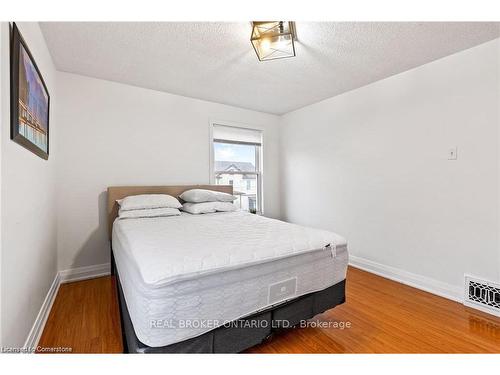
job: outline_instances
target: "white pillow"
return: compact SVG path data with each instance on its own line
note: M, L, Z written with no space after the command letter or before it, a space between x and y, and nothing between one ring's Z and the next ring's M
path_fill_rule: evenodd
M144 194L142 195L136 195L128 196L123 199L116 201L120 206L120 210L124 211L141 209L164 208L180 208L182 205L177 199L172 196L164 194Z
M127 210L119 210L119 219L140 218L160 217L173 216L177 216L182 213L176 208L155 208L153 209Z
M237 199L236 197L230 194L226 193L208 190L202 189L192 189L184 192L179 196L183 201L192 203L211 202L231 202Z
M208 202L194 203L188 202L184 203L181 209L186 212L193 214L199 214L219 212L229 212L236 211L237 207L233 203L229 202Z

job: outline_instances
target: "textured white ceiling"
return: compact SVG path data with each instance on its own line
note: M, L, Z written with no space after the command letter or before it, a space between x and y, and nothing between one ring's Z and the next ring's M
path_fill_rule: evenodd
M40 23L56 67L60 70L206 100L277 114L281 114L362 86L498 37L499 23L296 23L298 39L295 58L263 62L258 61L249 40L251 29L250 23L174 23L58 23Z

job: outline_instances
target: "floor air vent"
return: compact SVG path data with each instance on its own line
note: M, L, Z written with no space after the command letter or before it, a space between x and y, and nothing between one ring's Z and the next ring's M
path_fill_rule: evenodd
M465 276L465 300L464 304L467 306L472 307L497 316L500 316L500 285L468 276Z

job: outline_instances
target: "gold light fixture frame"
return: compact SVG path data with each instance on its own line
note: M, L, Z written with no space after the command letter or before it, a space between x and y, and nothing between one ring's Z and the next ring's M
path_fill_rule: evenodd
M259 60L260 61L266 61L292 57L296 57L295 47L296 35L295 22L291 21L252 21L252 27L251 42Z

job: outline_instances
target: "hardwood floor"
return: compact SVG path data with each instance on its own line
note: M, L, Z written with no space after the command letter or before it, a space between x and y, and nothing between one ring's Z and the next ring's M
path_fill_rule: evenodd
M247 351L249 353L486 353L491 352L500 353L500 319L464 306L460 304L380 277L354 268L349 268L347 282L347 299L346 303L315 317L312 321L330 324L330 328L295 328L275 336L270 340ZM75 353L113 353L122 351L118 307L112 277L102 278L62 285L57 296L39 345L46 347L72 347ZM343 324L351 327L342 329L338 326Z
M117 296L113 278L109 276L94 279L64 284L60 287L39 343L40 347L67 347L72 348L72 353L123 353L120 321Z

